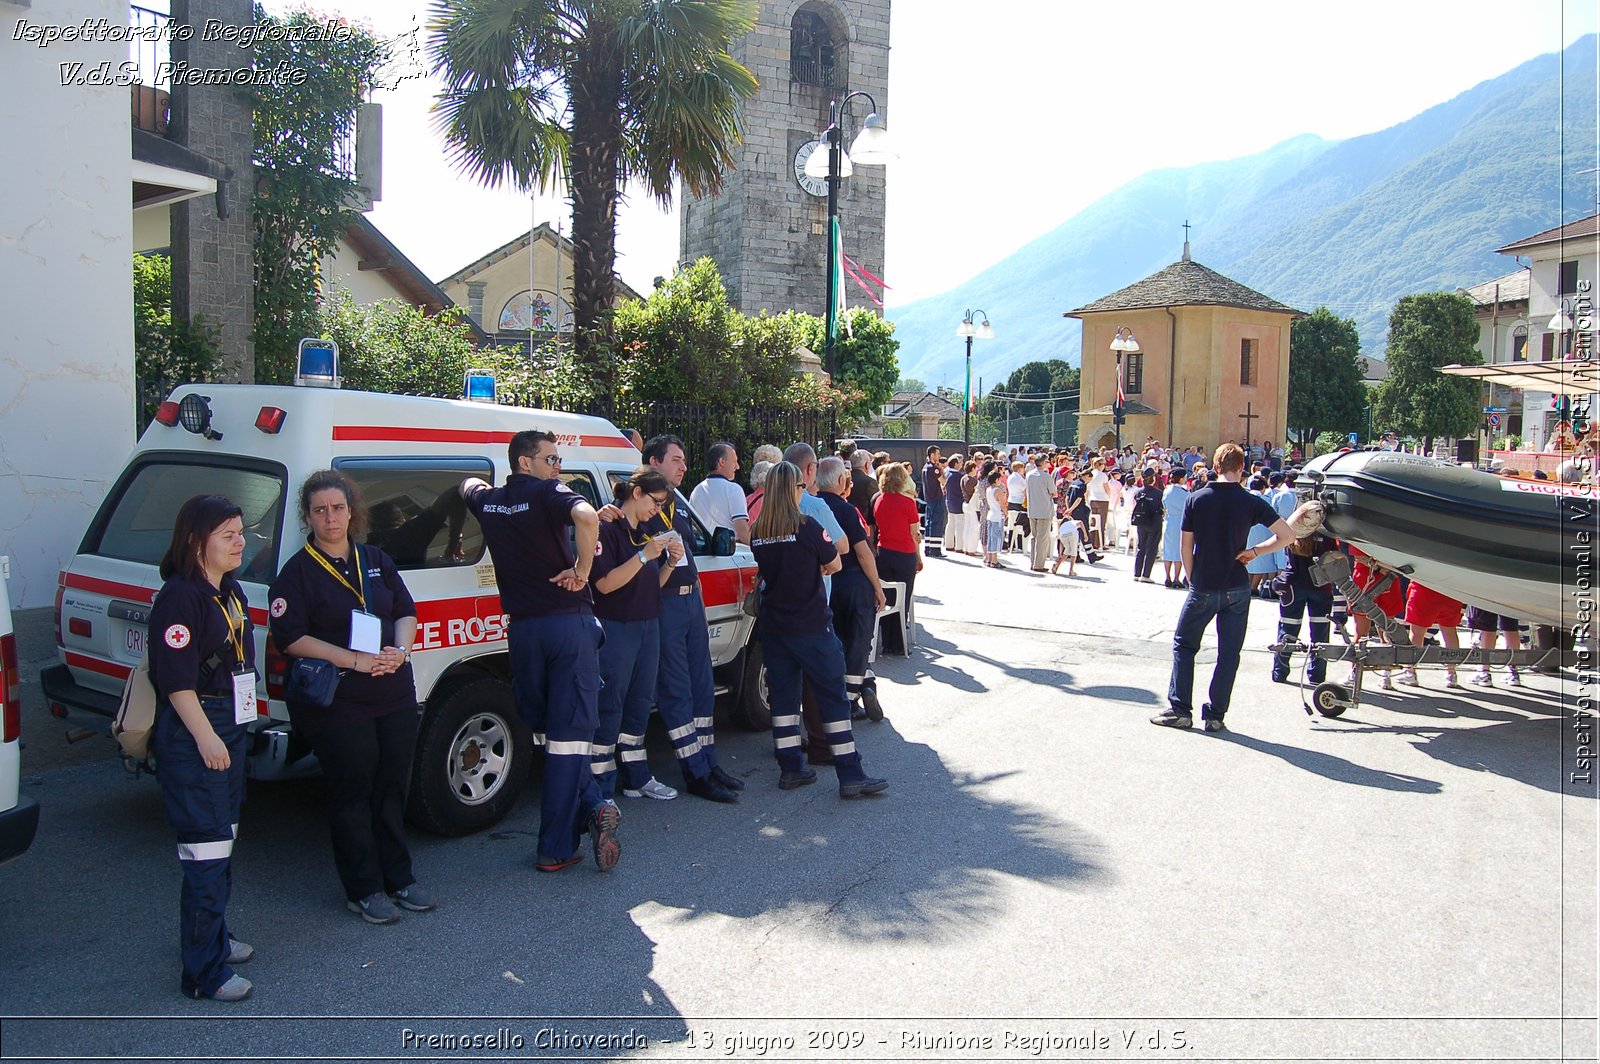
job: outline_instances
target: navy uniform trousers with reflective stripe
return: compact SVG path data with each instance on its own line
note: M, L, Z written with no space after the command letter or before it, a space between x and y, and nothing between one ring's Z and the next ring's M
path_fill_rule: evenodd
M875 600L871 584L864 571L850 568L834 575L830 601L834 628L843 647L846 691L851 701L857 701L866 689L875 689L875 679L868 665L876 616Z
M180 944L183 992L191 996L212 995L234 974L226 962L231 947L224 914L231 890L231 856L245 787L245 726L235 724L231 697L201 699L209 722L230 753L230 768L223 770L207 769L192 735L168 702L160 708L150 741L168 819L177 837L177 851L183 878L180 899Z
M846 696L844 679L845 657L839 640L831 629L811 635L779 635L762 631L758 623L769 687L775 757L782 771L798 771L804 768L801 747L801 676L808 682L816 700L840 782L853 782L865 778L851 728L850 702Z
M508 634L508 648L513 677L513 693L519 712L534 734L534 741L546 746L538 851L537 857L564 861L575 853L593 811L603 800L591 767L591 748L598 725L598 697L601 684L597 653L603 637L598 621L588 612L512 619Z
M638 791L651 778L643 743L657 684L657 665L660 653L659 621L655 618L638 621L600 620L606 638L600 653L602 684L599 700L599 722L591 747L592 769L604 799L614 798L620 759L623 788Z
M715 697L707 623L703 600L698 588L685 596L670 588L662 595L659 625L660 653L656 693L656 705L673 744L674 752L686 780L704 778L718 764L715 749L714 714Z

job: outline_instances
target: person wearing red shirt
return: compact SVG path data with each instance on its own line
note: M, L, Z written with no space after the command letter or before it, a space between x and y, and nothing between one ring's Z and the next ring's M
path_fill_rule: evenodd
M891 464L879 472L880 493L874 499L874 523L878 530L877 556L879 576L882 581L902 581L906 587L907 603L911 602L916 574L924 567L919 548L921 537L913 485L910 476L903 466ZM883 631L885 653L905 653L904 645L889 645L898 640L898 633L892 628Z

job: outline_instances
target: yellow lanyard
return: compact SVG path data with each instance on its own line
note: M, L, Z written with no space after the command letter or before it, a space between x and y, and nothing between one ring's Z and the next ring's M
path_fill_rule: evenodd
M642 548L652 542L654 537L645 532L643 539L639 539L635 538L635 527L631 524L627 525L629 539L631 544L636 547ZM628 521L625 517L621 520Z
M225 619L229 633L229 639L236 655L236 661L241 667L245 661L244 639L245 627L245 616L233 596L229 594L228 599L238 612L231 612L220 596L214 599Z
M353 562L357 583L355 587L329 563L320 551L309 543L306 549L315 561L356 597L362 610L366 609L364 590L364 576L358 547L352 545Z

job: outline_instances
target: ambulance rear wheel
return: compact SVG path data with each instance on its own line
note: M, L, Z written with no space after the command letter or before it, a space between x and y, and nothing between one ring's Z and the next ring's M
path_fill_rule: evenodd
M751 731L771 731L772 721L768 683L760 642L752 639L745 648L745 658L738 710L738 720Z
M1315 687L1312 697L1313 703L1318 712L1325 717L1335 718L1341 716L1349 706L1353 692L1345 686L1334 683L1322 683Z
M531 733L516 711L510 684L495 677L472 678L442 691L429 701L421 722L414 759L408 811L413 822L433 833L455 836L473 833L498 823L516 802L529 776L533 752Z

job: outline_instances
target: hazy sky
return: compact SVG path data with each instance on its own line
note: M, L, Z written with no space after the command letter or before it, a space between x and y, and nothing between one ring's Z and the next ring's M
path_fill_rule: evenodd
M889 99L878 101L901 158L889 170L886 267L890 307L950 289L1142 172L1251 154L1304 132L1335 140L1382 129L1597 28L1594 0L1350 0L1334 5L1264 0L1098 3L1091 0L894 0ZM429 275L438 280L539 223L558 220L570 236L570 216L561 200L487 190L458 174L444 156L428 110L437 87L431 78L416 77L374 97L385 106L383 200L369 217ZM619 271L625 281L643 292L677 260L677 215L637 193L619 215ZM428 4L421 0L319 0L314 7L339 11L386 37L426 26ZM1201 254L1207 234L1195 231L1191 236ZM420 75L427 61L420 54L410 68ZM267 0L270 11L299 6Z

